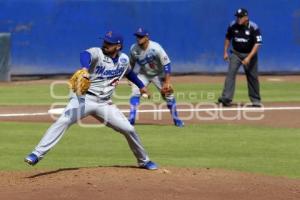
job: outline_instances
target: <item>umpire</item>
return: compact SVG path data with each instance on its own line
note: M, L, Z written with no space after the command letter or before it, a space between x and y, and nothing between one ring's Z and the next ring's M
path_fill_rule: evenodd
M262 43L262 37L259 29L257 25L251 21L249 21L248 12L246 9L240 8L235 12L236 19L229 26L227 30L224 46L224 60L229 61L229 66L222 95L217 101L224 106L230 106L234 95L236 75L241 65L243 66L247 78L248 90L248 94L251 101L253 107L261 107L261 99L259 90L258 71L258 58L257 53L259 48ZM228 55L228 50L231 43L232 47L230 51L230 55Z

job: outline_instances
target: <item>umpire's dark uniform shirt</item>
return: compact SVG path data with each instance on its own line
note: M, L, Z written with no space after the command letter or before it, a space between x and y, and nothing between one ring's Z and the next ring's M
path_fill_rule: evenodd
M249 22L247 26L243 25L239 25L236 21L233 21L230 25L227 30L226 37L229 40L231 40L232 46L234 50L240 53L250 53L253 47L256 43L261 44L262 42L262 37L259 28L254 22L250 21Z

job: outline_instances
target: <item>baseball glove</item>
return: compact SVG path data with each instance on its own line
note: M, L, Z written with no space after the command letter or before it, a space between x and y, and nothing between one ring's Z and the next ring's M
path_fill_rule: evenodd
M80 69L75 72L69 80L70 86L73 91L74 92L78 95L84 95L88 90L90 86L89 72L85 69Z
M168 96L174 93L174 91L171 85L169 85L167 86L162 88L161 91L161 95L164 97Z

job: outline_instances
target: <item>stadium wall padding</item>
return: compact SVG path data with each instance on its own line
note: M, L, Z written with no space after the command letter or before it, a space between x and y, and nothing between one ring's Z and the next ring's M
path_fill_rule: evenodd
M259 70L266 72L300 72L300 0L294 0L166 0L90 0L1 0L0 5L0 32L11 32L11 61L13 74L62 73L70 73L79 67L79 53L86 48L102 45L99 37L103 35L106 30L115 30L120 32L125 36L124 50L127 54L131 44L135 42L133 32L139 25L148 29L153 40L158 42L165 48L171 59L174 72L223 72L227 71L227 65L223 60L223 50L224 36L228 25L234 18L234 13L240 6L248 9L251 20L258 24L261 30L264 43L259 54L260 63Z

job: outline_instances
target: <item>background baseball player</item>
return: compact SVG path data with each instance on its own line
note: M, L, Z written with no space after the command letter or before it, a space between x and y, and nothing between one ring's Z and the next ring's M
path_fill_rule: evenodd
M111 101L111 97L119 81L124 75L139 88L141 93L147 93L146 87L137 77L135 73L131 69L129 63L129 59L126 54L119 52L122 48L123 42L122 36L114 32L109 31L104 35L102 48L91 48L81 53L80 60L83 68L77 71L70 80L71 85L74 92L71 97L70 101L60 117L47 131L44 136L31 154L26 157L24 161L31 165L35 165L61 138L69 126L84 117L91 115L104 122L110 127L124 135L132 151L137 159L139 167L151 170L157 169L157 165L149 159L134 128L123 114Z
M162 47L157 43L149 39L149 35L148 31L140 27L134 34L136 37L137 42L131 46L130 53L130 63L133 68L137 63L140 67L138 76L145 86L147 86L152 82L160 91L163 98L167 103L167 107L168 107L171 113L175 126L181 127L185 126L184 125L183 121L179 119L176 107L176 101L173 94L173 90L170 81L171 77L170 75L171 71L171 67L170 60L168 56ZM138 88L133 85L132 90L132 95L130 99L131 108L130 111L129 120L132 125L136 123L135 122L137 107L140 103L140 98L141 94Z
M247 79L248 87L248 91L249 97L252 103L252 106L257 107L261 107L261 100L259 88L258 71L258 58L257 53L259 48L262 43L262 38L259 27L253 22L249 21L248 12L246 9L240 8L235 12L236 20L232 22L228 28L224 45L224 60L229 60L229 67L225 82L224 88L221 96L218 100L218 102L223 104L223 106L230 106L234 95L236 75L240 66L243 65L244 69ZM231 42L232 46L231 55L229 56L227 52Z

